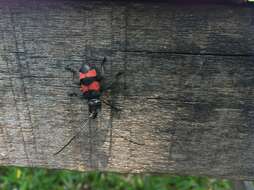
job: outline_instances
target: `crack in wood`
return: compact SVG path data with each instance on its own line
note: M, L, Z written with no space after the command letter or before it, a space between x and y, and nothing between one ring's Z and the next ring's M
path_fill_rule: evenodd
M197 56L208 56L225 57L254 57L254 54L230 54L222 53L224 54L216 53L203 53L187 52L183 52L177 51L179 52L169 51L158 51L140 50L133 50L127 49L125 50L115 50L116 52L131 53L136 53L153 54L161 54L176 55L180 55Z
M32 166L33 165L31 160L30 159L28 152L27 143L25 142L25 138L23 133L21 124L20 119L20 115L19 117L20 110L18 110L17 103L15 100L15 105L18 117L19 122L19 126L22 138L22 144L24 145L24 149L26 157L28 164L28 165ZM13 16L13 14L10 10L9 15L10 13L10 19L13 32L14 42L15 40L15 45L16 51L18 48L17 39L15 29L15 24ZM15 53L17 64L18 62L19 71L22 78L23 72L22 74L22 69L21 67L19 53ZM25 93L24 85L23 81L22 83L23 93ZM14 91L14 87L12 84L12 91L15 92L16 88ZM15 93L14 96L15 98ZM17 50L16 52L18 52Z
M181 7L165 4L121 2L82 1L68 3L67 1L61 2L41 1L37 3L21 5L21 1L16 1L16 6L10 9L13 15L12 22L9 21L9 15L0 19L0 27L6 25L7 29L0 29L5 46L1 53L7 58L0 70L3 99L0 103L5 109L6 113L11 115L14 109L14 116L3 120L6 131L6 141L9 154L9 164L31 165L26 158L23 148L27 144L28 154L33 153L30 143L35 143L30 139L22 141L21 133L31 134L30 125L38 126L35 137L41 154L28 155L34 162L34 166L87 170L95 169L128 172L172 172L194 174L206 174L235 177L240 173L245 177L251 177L253 168L245 163L252 163L253 153L253 102L253 60L252 9L248 7L204 6ZM102 56L107 56L111 62L104 68L110 68L106 73L108 81L114 81L113 76L120 71L124 71L108 97L110 103L121 111L103 106L102 122L96 121L91 127L84 130L72 145L58 157L52 157L52 152L59 148L61 142L73 134L87 110L82 100L69 97L68 92L77 90L76 85L69 83L70 75L64 72L64 66L71 65L75 67L91 62L97 65ZM19 159L15 157L17 152L22 154ZM5 125L12 122L18 126ZM13 32L17 36L14 42ZM10 97L5 96L8 92Z

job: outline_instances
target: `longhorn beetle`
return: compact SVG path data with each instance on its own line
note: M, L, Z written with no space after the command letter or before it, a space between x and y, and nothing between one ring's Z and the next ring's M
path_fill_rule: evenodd
M98 113L100 109L101 103L101 102L106 105L110 107L112 109L117 112L121 111L121 109L116 107L110 102L102 98L97 98L99 99L88 99L89 113L89 115L82 123L80 130L71 138L69 140L61 149L57 151L54 155L56 155L62 152L73 140L79 136L81 132L87 125L91 118L92 119L96 119ZM106 87L105 74L105 62L107 61L105 57L104 58L101 63L101 66L100 71L98 68L94 68L97 72L101 74L101 78L100 81L104 82L104 84L101 88L101 92L102 94L113 88L113 87L117 85L119 78L124 72L121 71L116 74L112 83L107 86ZM72 72L73 76L73 81L78 72L74 69L69 67L65 67L66 70ZM143 144L133 141L115 132L116 134L117 135L126 140L132 143L139 145L143 145ZM82 97L83 97L74 92L69 94L69 96ZM77 84L81 85L81 81ZM90 64L89 67L93 67ZM82 64L81 69L83 65Z

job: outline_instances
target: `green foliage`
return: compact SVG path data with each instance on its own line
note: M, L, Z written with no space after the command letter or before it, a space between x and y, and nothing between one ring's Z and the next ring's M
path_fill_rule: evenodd
M0 189L3 190L158 190L156 189L163 190L230 190L230 185L228 181L224 180L218 180L206 178L194 177L164 176L136 175L122 175L111 173L92 172L86 173L70 171L58 170L34 169L9 167L7 168L0 168Z

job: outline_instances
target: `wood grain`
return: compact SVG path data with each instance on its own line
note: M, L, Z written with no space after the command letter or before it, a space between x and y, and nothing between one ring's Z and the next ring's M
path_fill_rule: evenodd
M0 165L8 165L85 170L128 172L170 173L217 176L240 179L253 179L254 117L254 53L254 9L250 6L202 5L181 6L167 3L112 1L73 1L69 0L49 1L13 0L9 2L0 2L0 111ZM122 111L117 111L104 104L98 120L91 120L74 141L58 155L54 155L75 133L80 131L81 124L88 116L87 106L84 99L67 95L79 90L74 83L72 74L64 68L71 67L77 70L82 64L88 62L99 66L104 56L108 58L105 67L105 85L114 83L113 88L103 95L103 99L111 103ZM116 83L115 76L121 71Z

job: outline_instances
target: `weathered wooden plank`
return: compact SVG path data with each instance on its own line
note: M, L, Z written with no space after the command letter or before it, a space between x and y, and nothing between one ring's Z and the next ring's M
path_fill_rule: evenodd
M177 5L173 6L164 6L145 4L134 4L128 9L127 18L127 31L128 35L127 46L127 50L134 51L151 51L179 53L210 54L253 54L254 47L252 31L254 30L253 12L253 8L251 7L240 8L237 6L211 6L204 8L204 6L181 6Z
M217 5L208 5L185 7L163 3L138 3L91 1L31 1L27 0L17 1L0 2L0 82L0 165L38 166L52 168L63 168L81 170L100 170L126 172L154 172L221 176L235 178L253 179L253 129L254 100L253 84L254 79L253 50L253 9L248 7ZM104 104L99 121L94 121L60 154L54 155L79 129L81 123L87 116L87 107L85 101L76 97L68 97L69 93L78 90L72 80L72 74L65 70L66 65L78 69L83 62L92 62L98 66L105 55L108 59L106 66L106 82L111 83L118 71L124 72L108 96L102 96L121 109L118 113ZM212 17L215 11L217 16Z
M134 134L144 135L144 138L151 137L150 142L156 141L157 142L162 141L160 147L148 148L143 147L145 158L151 158L149 151L153 150L155 155L162 157L159 159L153 159L155 163L164 159L165 163L161 165L160 171L168 170L172 167L181 168L182 172L200 174L204 172L207 174L212 173L222 176L232 175L237 170L238 175L241 176L241 170L251 174L251 168L243 165L244 162L251 163L252 157L252 140L253 112L253 100L254 96L253 89L253 58L239 57L236 60L235 57L202 56L149 54L130 54L128 57L128 65L126 70L130 73L127 80L127 94L123 96L126 100L120 99L118 104L124 105L124 110L132 110L128 120L125 118L123 122L136 123L134 124L125 124L131 126ZM132 149L136 153L134 158L139 160L138 155L143 151ZM176 162L173 164L167 164L170 160ZM203 169L209 165L209 171ZM159 149L162 154L161 155L157 152ZM139 119L133 120L134 116ZM118 126L124 125L121 122ZM155 164L148 164L152 167ZM146 134L147 130L151 134ZM168 169L166 165L170 166Z

